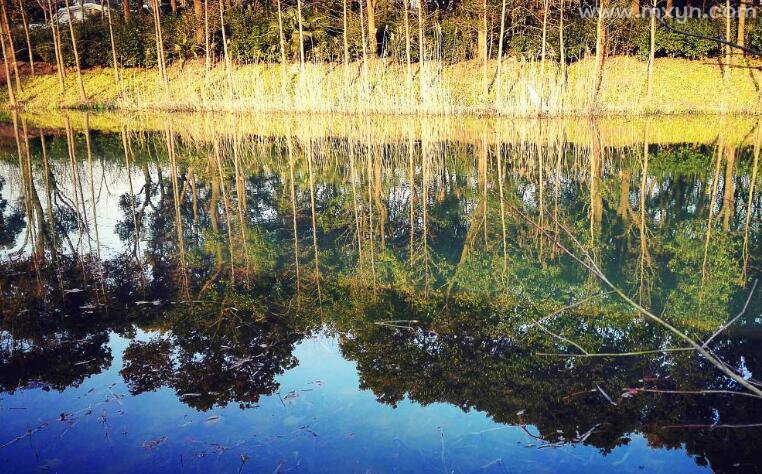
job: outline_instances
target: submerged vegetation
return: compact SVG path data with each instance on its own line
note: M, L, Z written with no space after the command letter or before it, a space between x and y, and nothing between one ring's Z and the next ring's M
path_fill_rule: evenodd
M238 110L373 113L480 114L517 116L676 113L758 113L760 109L760 59L762 25L756 17L756 7L743 2L706 2L700 7L669 0L666 5L634 2L545 1L541 2L494 1L344 0L285 1L153 2L141 6L125 0L99 8L64 4L53 2L2 4L5 92L10 106L35 110L53 108L108 108L158 110Z

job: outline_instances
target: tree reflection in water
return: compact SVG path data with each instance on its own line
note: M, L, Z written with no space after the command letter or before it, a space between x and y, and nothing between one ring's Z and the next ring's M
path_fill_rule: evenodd
M378 137L372 133L323 136L307 127L296 127L285 136L239 130L166 127L157 132L118 126L119 133L77 128L68 117L63 127L34 132L29 118L14 115L14 142L2 144L3 178L0 182L0 217L2 328L0 391L39 387L61 391L112 366L110 336L127 337L119 373L132 395L169 388L184 405L203 411L232 404L249 409L280 390L279 377L299 364L293 352L300 342L326 333L336 337L343 358L356 362L361 389L372 391L379 402L394 406L406 398L423 404L444 403L486 413L498 423L523 426L544 446L583 442L608 453L641 432L653 447L681 448L718 471L753 465L762 428L741 426L762 422L762 404L693 352L666 351L631 357L580 357L580 348L591 354L662 350L679 347L674 336L640 317L553 245L553 241L520 216L525 213L556 235L567 225L607 276L639 302L697 340L704 340L741 309L759 272L761 203L758 185L759 126L739 138L720 128L721 140L686 144L647 136L625 144L596 124L572 137L548 127L509 132L500 127L474 140L445 140L438 128L416 128L416 137ZM758 318L762 297L754 292L744 315L711 343L712 352L754 384L762 368ZM736 392L697 395L690 391Z

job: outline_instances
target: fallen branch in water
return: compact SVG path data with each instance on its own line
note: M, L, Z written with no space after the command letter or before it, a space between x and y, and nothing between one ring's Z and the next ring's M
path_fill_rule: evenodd
M674 352L681 352L694 351L694 348L690 347L683 347L681 348L671 348L628 352L618 353L592 353L578 354L552 353L538 352L534 355L543 356L566 357L568 358L575 357L626 357L633 356L654 354Z
M516 213L537 229L555 245L595 276L628 304L647 318L657 323L684 341L692 348L723 373L750 392L762 398L762 389L755 386L710 352L704 347L663 319L653 313L633 300L607 278L584 247L574 236L571 232L556 219L554 221L569 237L580 250L585 260L574 253L554 236L550 234L546 228L538 224L523 212L514 206L511 206Z
M661 394L665 394L704 395L716 395L714 394L722 395L745 396L755 398L762 398L756 395L750 393L725 390L667 390L643 388L624 388L625 392L633 393L638 392Z

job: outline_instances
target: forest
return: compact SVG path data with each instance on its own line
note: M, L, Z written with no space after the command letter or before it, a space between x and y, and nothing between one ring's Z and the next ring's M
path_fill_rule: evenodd
M359 1L201 1L83 3L3 0L4 77L16 77L5 89L10 103L35 108L95 105L112 108L145 109L250 108L316 111L450 112L462 111L519 115L578 113L598 108L608 112L664 112L733 110L746 113L758 108L758 60L762 42L762 23L757 18L757 6L746 2L621 2L481 0L477 1L369 0ZM681 105L669 98L680 91L674 75L682 76L693 87L684 92L688 104ZM723 104L707 104L702 94L715 93L722 88ZM36 73L49 79L34 80Z

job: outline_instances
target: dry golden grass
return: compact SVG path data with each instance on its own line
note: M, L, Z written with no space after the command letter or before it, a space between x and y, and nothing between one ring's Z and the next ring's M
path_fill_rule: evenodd
M511 58L505 59L500 82L496 77L496 61L488 63L486 85L481 64L470 62L452 64L430 61L422 68L414 64L410 78L404 65L380 60L349 64L307 64L302 68L297 64L256 64L235 66L229 76L222 65L207 72L201 64L191 63L169 68L169 86L162 85L155 69L125 69L121 84L116 85L111 69L88 70L83 74L89 102L79 101L74 74L68 74L65 92L61 94L55 75L28 78L18 100L26 110L47 110L59 108L111 108L125 110L194 111L316 112L406 114L470 114L520 116L717 113L760 114L762 78L758 63L746 63L744 67L733 68L728 78L723 78L722 68L716 63L665 58L656 60L652 97L646 94L646 63L631 57L612 57L607 60L602 88L596 100L592 101L590 92L592 61L584 60L569 66L566 82L562 80L557 64L548 62L543 69L540 63Z
M89 129L108 132L131 131L172 131L193 142L209 142L224 137L254 135L264 137L279 137L290 136L317 140L334 137L360 142L372 139L382 143L405 142L411 138L425 137L432 142L451 141L476 144L483 143L531 143L539 145L562 143L590 146L594 143L603 148L617 148L642 144L645 139L650 143L663 145L681 143L713 144L721 134L725 141L740 144L753 144L754 132L762 117L746 115L729 116L679 115L633 117L618 116L591 118L587 117L567 118L528 118L459 116L365 115L202 112L121 112L87 112ZM46 128L65 128L67 121L75 129L82 130L85 113L77 111L39 111L23 113L31 126Z

